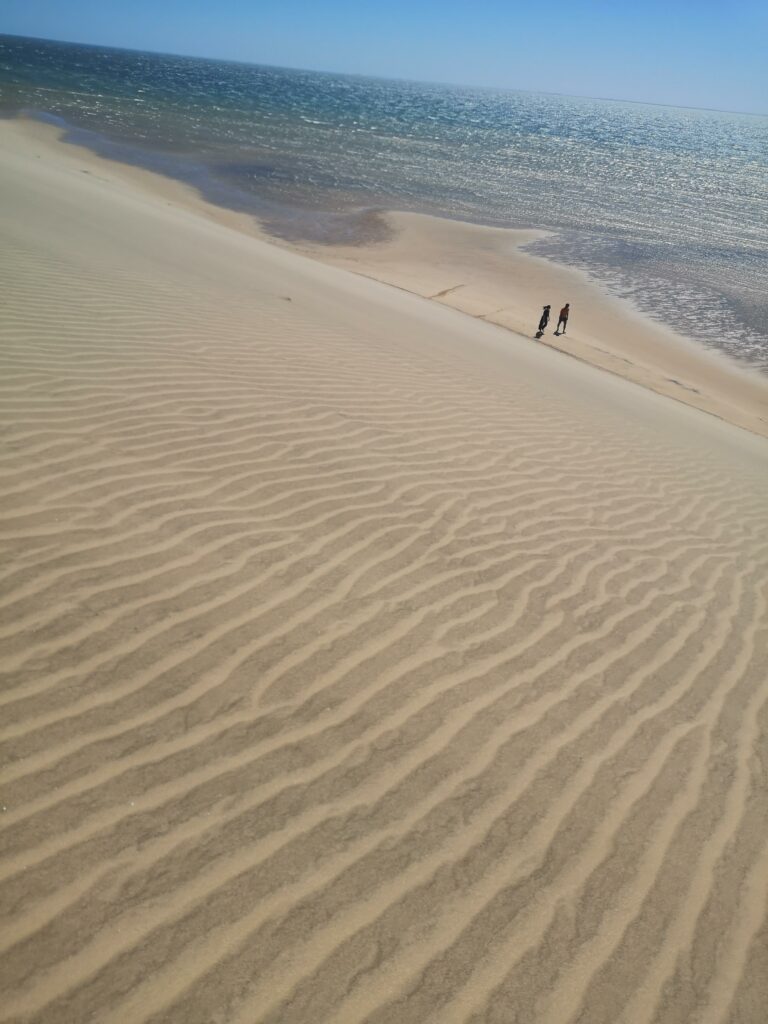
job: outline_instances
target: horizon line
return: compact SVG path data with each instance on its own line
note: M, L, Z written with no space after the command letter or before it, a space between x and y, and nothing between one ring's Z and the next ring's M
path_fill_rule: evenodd
M509 86L481 85L475 83L439 81L435 80L372 74L363 72L337 71L271 63L252 60L240 60L229 57L208 56L157 49L146 49L110 44L85 42L80 40L55 38L44 36L30 36L0 31L0 37L80 46L97 49L116 50L129 53L152 54L159 56L179 57L212 62L237 64L252 67L263 67L289 71L299 71L353 78L357 77L385 81L458 88L465 88L514 93L519 92L560 97L663 107L685 110L695 110L710 113L721 113L760 117L768 117L768 111L754 111L698 106L687 104L584 94Z

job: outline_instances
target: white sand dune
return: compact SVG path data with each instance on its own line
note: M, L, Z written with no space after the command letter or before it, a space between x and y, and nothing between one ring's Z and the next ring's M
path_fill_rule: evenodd
M75 148L44 149L22 125L3 123L0 162L2 308L0 312L0 587L2 814L0 818L0 1021L60 1024L249 1024L531 1022L546 1024L759 1024L768 1005L768 454L766 440L464 314L252 239L83 161Z

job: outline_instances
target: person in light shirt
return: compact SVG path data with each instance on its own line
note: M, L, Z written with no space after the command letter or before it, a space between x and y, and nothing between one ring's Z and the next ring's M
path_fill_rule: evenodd
M555 336L559 336L560 333L565 334L569 315L569 303L566 303L560 312L558 322L557 328L555 332ZM560 329L562 324L562 330Z

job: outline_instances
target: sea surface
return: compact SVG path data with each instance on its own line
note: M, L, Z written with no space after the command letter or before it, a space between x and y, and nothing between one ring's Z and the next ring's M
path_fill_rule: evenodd
M641 310L694 339L768 371L768 117L543 94L384 80L0 36L0 114L50 118L70 130L68 138L114 158L145 166L194 184L209 200L257 215L271 232L284 238L332 243L376 238L379 222L370 212L385 209L417 211L499 226L548 229L550 236L528 247L531 252L587 270Z

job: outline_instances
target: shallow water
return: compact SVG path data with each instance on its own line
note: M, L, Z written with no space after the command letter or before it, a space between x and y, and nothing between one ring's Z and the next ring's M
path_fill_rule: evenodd
M55 117L74 130L71 137L115 158L138 163L193 183L210 200L258 215L269 230L284 237L331 242L377 236L371 210L392 208L432 213L499 226L546 228L555 234L529 247L535 253L589 270L644 311L692 337L768 369L768 121L766 117L536 94L382 80L54 43L0 36L0 110Z

